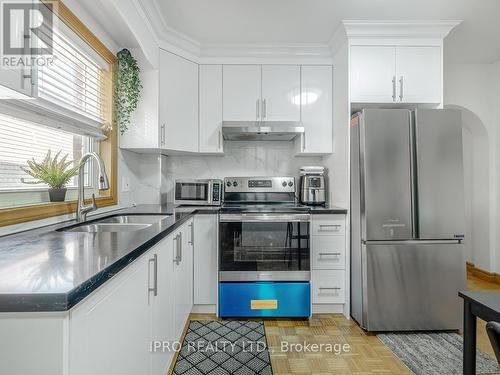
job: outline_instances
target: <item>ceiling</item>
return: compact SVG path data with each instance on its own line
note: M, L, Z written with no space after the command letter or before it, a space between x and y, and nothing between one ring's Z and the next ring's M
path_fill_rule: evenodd
M500 60L500 0L323 0L154 0L141 0L149 6L155 6L161 23L160 27L176 31L202 45L224 44L239 45L274 45L279 46L303 44L327 44L342 20L465 20L445 39L445 63L489 63Z

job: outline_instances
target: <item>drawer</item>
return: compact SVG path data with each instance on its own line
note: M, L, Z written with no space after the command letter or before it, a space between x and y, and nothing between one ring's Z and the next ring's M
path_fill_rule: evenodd
M312 235L320 235L345 234L345 215L314 215L312 221Z
M333 270L338 269L345 269L345 236L341 235L335 236L335 235L328 236L312 236L312 269L329 269Z
M219 285L219 317L303 317L305 318L310 316L310 282L221 282Z
M312 272L312 303L317 304L324 304L345 303L345 270L316 270Z

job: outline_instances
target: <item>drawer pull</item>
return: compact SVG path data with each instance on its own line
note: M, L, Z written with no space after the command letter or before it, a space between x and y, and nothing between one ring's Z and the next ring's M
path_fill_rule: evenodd
M340 252L321 252L317 254L321 257L322 256L339 256L343 254Z
M339 290L342 288L338 287L320 287L317 289L322 290Z
M343 226L340 224L320 224L319 227L320 230L336 231L341 230L339 229Z

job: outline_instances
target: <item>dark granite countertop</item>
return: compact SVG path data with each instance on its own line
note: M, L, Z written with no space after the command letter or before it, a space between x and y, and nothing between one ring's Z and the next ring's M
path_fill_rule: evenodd
M171 215L166 219L140 231L114 233L110 232L93 233L71 232L61 232L56 230L72 225L74 221L67 222L6 236L0 238L0 312L57 311L68 310L174 230L196 213L218 213L218 207L188 207L176 208L172 205L143 205L135 207L118 210L93 217L89 220L121 214L160 214Z
M104 232L96 233L74 232L62 232L56 230L76 224L71 221L6 236L0 238L0 312L22 312L67 311L177 228L194 214L217 214L221 207L176 207L168 203L167 205L144 205L122 209L93 216L89 221L111 216L126 214L161 214L170 216L164 220L147 228L131 232ZM311 214L346 214L347 210L335 207L309 207Z

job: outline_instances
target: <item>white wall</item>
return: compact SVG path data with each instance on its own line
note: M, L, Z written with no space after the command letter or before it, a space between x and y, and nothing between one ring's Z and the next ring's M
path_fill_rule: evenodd
M465 161L465 184L467 196L466 207L469 215L467 233L469 252L469 260L482 269L494 272L500 272L500 257L497 250L498 240L497 232L500 221L498 216L500 212L496 196L499 190L499 185L497 169L499 156L496 150L500 145L500 126L498 106L500 102L500 64L446 64L444 68L444 107L458 107L463 109L464 133L464 156L469 159Z

